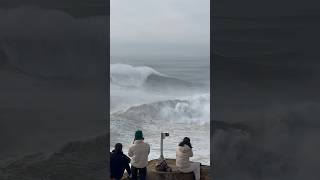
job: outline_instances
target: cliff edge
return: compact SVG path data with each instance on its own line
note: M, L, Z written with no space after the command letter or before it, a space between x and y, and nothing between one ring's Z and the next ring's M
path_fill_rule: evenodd
M149 161L147 168L148 169L147 174L147 179L158 180L194 180L194 176L193 173L181 173L175 165L175 159L166 159L166 161L171 168L172 168L172 172L164 172L156 171L155 168L157 161L158 160L153 160ZM209 171L210 173L210 166L201 166L201 180L209 180L210 178ZM122 179L123 180L129 180L129 179L126 173Z

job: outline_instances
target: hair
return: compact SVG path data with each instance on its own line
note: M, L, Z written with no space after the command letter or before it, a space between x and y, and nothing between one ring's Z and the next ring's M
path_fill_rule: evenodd
M116 142L114 151L117 153L122 153L122 144L121 143L117 143Z
M183 141L179 143L179 146L182 146L187 145L191 148L193 148L190 142L190 138L186 137L184 137Z

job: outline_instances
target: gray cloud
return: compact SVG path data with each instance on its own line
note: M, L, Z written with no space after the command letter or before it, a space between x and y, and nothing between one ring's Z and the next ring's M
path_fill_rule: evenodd
M116 55L125 53L130 54L146 54L146 49L148 50L147 54L161 54L166 53L174 55L201 55L206 54L209 56L210 19L210 13L209 0L144 0L133 1L131 0L123 0L119 1L115 0L111 0L111 28L111 54ZM156 47L153 49L149 47Z

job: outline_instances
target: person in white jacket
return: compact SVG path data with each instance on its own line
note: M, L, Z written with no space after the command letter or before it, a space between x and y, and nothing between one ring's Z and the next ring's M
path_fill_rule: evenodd
M137 177L139 173L140 179L140 180L144 180L146 179L148 160L148 156L150 152L150 148L149 144L144 142L142 131L139 130L135 132L135 138L133 144L129 147L128 154L130 158L131 156L131 164L132 180L137 180Z
M178 167L180 171L184 173L193 172L196 180L200 180L200 165L202 165L198 162L193 162L188 159L191 157L193 157L193 153L191 143L189 138L187 137L185 137L182 142L180 142L178 147L176 151L176 166Z

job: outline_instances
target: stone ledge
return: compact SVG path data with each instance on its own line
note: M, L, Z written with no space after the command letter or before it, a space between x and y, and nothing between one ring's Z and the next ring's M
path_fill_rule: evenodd
M147 168L148 169L147 174L147 179L150 180L194 180L194 176L193 173L181 173L175 165L175 159L166 159L166 161L171 168L172 168L172 172L163 172L157 171L156 172L155 167L157 160L153 160L149 161ZM201 180L209 180L210 178L209 176L210 166L201 166ZM125 180L129 180L129 179L126 173L122 179Z

